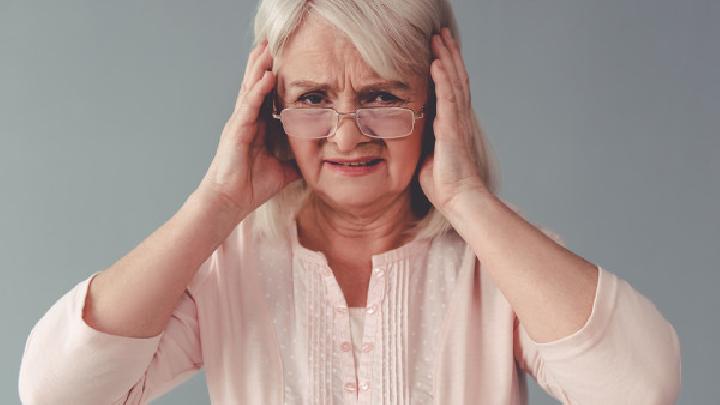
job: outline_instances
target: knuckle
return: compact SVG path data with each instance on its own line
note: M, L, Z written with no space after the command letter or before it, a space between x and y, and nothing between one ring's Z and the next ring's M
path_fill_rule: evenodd
M242 103L247 101L248 96L251 92L251 88L247 85L246 84L242 90L241 88L241 91L238 96L238 103Z
M233 114L233 119L236 123L237 124L242 124L242 122L246 114L247 110L248 110L247 103L243 102L238 105L238 107Z
M257 56L260 51L260 46L258 43L251 51L248 59L257 57Z
M248 111L249 109L246 103L241 103L238 107L233 113L232 120L234 126L239 127L243 126L247 120Z

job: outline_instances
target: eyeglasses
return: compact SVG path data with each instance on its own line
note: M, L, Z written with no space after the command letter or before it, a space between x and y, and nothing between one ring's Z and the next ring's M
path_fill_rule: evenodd
M353 112L338 112L331 108L285 108L279 114L273 113L273 117L280 120L287 135L300 138L324 138L332 136L336 131L339 125L340 119L346 116L354 117L358 127L365 136L376 138L398 138L410 135L413 131L416 119L423 117L424 105L418 112L405 107L389 107L361 108Z

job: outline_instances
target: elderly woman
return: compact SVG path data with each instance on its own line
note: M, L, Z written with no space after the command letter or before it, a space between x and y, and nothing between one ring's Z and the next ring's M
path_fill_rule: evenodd
M235 108L225 127L207 174L176 215L113 266L86 278L56 302L31 331L21 364L19 389L25 404L143 404L173 388L204 367L213 404L526 404L526 372L551 395L567 404L673 404L680 388L680 354L677 333L651 302L622 279L566 249L559 240L529 223L494 195L495 184L486 144L472 108L469 84L451 8L446 1L263 0L255 19L256 45L250 56Z

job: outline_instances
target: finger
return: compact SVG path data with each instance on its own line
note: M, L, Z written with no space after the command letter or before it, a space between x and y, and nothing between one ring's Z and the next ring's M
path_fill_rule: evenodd
M462 91L452 57L449 50L444 43L440 35L433 35L433 48L440 61L442 64L447 77L451 85L452 90L460 102L460 96L463 96Z
M246 90L253 84L249 80L249 76L248 74L252 69L258 56L262 54L265 50L267 46L267 41L268 40L264 39L256 45L250 53L247 60L244 76L241 85L241 91Z
M428 155L425 159L421 166L421 171L420 169L421 176L424 175L428 175L432 174L434 167L434 152Z
M257 84L264 77L267 72L272 70L272 58L268 51L263 55L259 56L259 57L255 64L248 73L248 83L244 91L240 94L236 104L236 110L242 102L243 98L247 96Z
M431 71L432 77L435 83L435 90L437 99L436 108L436 118L433 124L436 138L441 139L447 139L448 136L452 137L454 132L458 130L452 127L453 123L457 123L457 99L446 70L444 66L439 59L435 59L431 65Z
M419 174L419 181L424 192L429 198L434 195L433 173L434 165L434 154L430 154L425 160L422 164Z
M265 53L267 46L267 41L263 40L252 50L248 58L246 69L244 73L241 85L236 98L235 109L237 109L244 94L248 92L251 87L259 80L256 75L253 75L254 70L258 60Z
M470 83L464 60L462 54L459 43L452 35L449 29L446 27L441 30L443 38L449 50L454 62L454 66L465 97L468 102L470 101Z
M241 125L246 124L251 124L256 122L258 118L260 108L267 93L271 90L274 85L275 78L273 72L265 69L262 76L253 86L249 91L240 98L238 105L238 107L233 115L239 121Z
M273 60L272 55L269 48L266 46L263 50L257 57L253 63L250 69L246 74L248 77L248 89L253 86L256 82L262 78L264 71L272 68L272 64Z
M237 110L237 109L240 104L241 100L246 92L247 92L248 88L252 87L252 84L249 84L249 77L248 73L252 67L256 58L258 53L263 49L262 42L252 50L248 57L247 64L243 76L241 85L236 97L235 107L234 107L233 111Z

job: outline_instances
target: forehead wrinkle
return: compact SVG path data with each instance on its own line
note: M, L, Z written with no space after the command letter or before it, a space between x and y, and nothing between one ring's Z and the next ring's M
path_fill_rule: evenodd
M365 92L381 90L392 90L405 91L410 89L410 85L406 82L394 80L375 80L357 87L356 91L361 93ZM288 88L311 89L322 90L333 89L332 84L325 82L318 82L311 80L294 80L289 83Z
M388 89L405 90L409 88L408 84L401 81L392 82L381 78L366 66L361 66L365 63L356 59L346 60L339 60L335 58L323 58L319 60L304 54L296 60L299 61L305 59L312 60L312 63L292 63L288 58L288 65L282 80L287 90L303 90L310 89L340 92L348 84L357 92L364 92L373 88L377 89L382 87Z
M281 81L284 89L291 91L298 91L310 89L315 90L324 90L330 92L338 92L345 87L345 83L350 83L352 88L359 93L364 93L374 90L392 90L398 92L407 92L411 90L411 86L407 80L392 80L381 77L363 60L353 48L345 51L343 57L334 52L322 51L300 52L288 54L285 59Z
M373 90L384 90L402 94L408 98L416 91L421 89L413 87L417 84L413 77L395 78L400 80L389 80L380 76L364 61L352 42L336 29L319 18L311 23L306 22L296 33L283 52L280 71L282 71L278 85L283 93L294 95L303 90L325 91L334 96L344 91L348 84L358 93L367 93Z
M345 41L336 41L334 45L321 48L312 43L295 43L292 50L283 56L282 83L287 90L308 89L324 89L329 91L345 88L345 84L349 82L358 91L366 91L371 87L377 88L380 82L387 82L385 88L394 88L400 90L409 88L408 83L399 82L387 85L390 81L383 80L360 56L356 49L350 44ZM351 83L360 83L360 86L356 86Z

